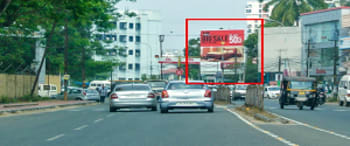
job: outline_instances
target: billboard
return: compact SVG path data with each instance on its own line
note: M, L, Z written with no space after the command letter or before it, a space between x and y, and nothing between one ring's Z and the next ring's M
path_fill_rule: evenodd
M239 66L239 64L244 62L244 48L243 44L244 40L244 30L206 30L201 32L200 46L201 48L201 74L212 74L216 72L221 71L221 68L229 70L225 73L232 74L235 67Z

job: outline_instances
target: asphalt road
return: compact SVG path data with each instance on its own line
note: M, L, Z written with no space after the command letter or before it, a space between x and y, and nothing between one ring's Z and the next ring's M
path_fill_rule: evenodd
M0 117L0 146L10 146L14 145L19 146L26 145L30 146L47 145L51 146L62 145L68 146L70 145L79 146L121 145L125 146L132 145L138 146L143 145L157 146L170 145L200 146L227 145L258 146L262 145L271 146L279 146L296 144L299 145L339 145L350 145L350 139L343 138L335 135L310 128L300 124L290 125L275 125L267 124L251 125L233 114L220 107L215 108L215 113L209 113L199 110L176 110L166 114L162 114L144 109L126 109L120 112L112 113L108 112L108 103L81 107L50 112L22 115L7 117ZM296 110L296 107L286 107L290 110L281 110L277 108L278 104L274 101L265 101L266 109L296 120L310 124L322 124L318 127L332 130L332 123L324 124L327 122L338 122L333 125L346 123L347 119L341 119L341 115L345 115L349 112L339 112L340 115L334 115L325 109L330 108L339 109L335 106L325 106L315 111L311 111L307 110L303 111ZM336 132L347 135L347 130L340 131L334 130ZM325 122L319 121L315 122L312 118L321 118ZM350 126L343 125L339 125L347 128ZM336 120L332 120L333 116Z

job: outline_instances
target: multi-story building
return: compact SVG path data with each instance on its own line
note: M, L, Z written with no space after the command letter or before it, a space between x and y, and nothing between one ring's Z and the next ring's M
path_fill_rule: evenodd
M349 54L350 48L348 44L350 43L350 7L337 7L335 8L325 9L301 14L300 21L301 19L302 41L302 62L309 61L308 68L308 72L310 76L314 76L322 78L332 83L334 72L334 63L337 67L336 73L339 75L345 74L350 68L349 63ZM306 71L307 65L303 62L302 67L305 75L307 70Z
M160 66L158 62L159 60L155 56L160 55L160 45L159 36L161 33L162 24L161 26L161 17L159 12L148 10L144 10L140 11L122 11L118 12L123 15L116 22L112 22L115 24L116 28L108 32L94 32L99 40L106 40L110 43L103 43L104 50L107 50L107 57L104 55L94 55L93 58L97 61L101 60L112 59L117 61L121 64L114 68L112 75L112 80L140 80L142 75L149 77L152 75L160 76ZM136 14L136 16L127 15L126 12Z
M270 17L273 6L270 6L268 9L268 11L264 11L263 9L266 3L270 2L268 1L264 1L260 3L258 0L249 0L247 3L245 10L246 19L247 18L261 18L265 19ZM247 21L247 36L252 33L255 33L261 24L260 25L260 21Z

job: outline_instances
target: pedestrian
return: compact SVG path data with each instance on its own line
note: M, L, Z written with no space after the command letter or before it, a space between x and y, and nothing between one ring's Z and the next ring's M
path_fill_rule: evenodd
M102 87L100 90L100 103L104 103L105 98L107 94L107 88L103 87L105 86L103 84Z

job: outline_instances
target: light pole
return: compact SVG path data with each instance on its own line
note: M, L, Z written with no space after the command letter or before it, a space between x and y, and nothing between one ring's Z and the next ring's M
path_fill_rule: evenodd
M165 35L159 35L160 49L160 55L161 59L163 56L163 50L162 52L163 48L162 50L162 44L164 41ZM161 68L160 66L161 70L161 76L160 76L162 81L163 77L163 64L162 63L160 64Z

